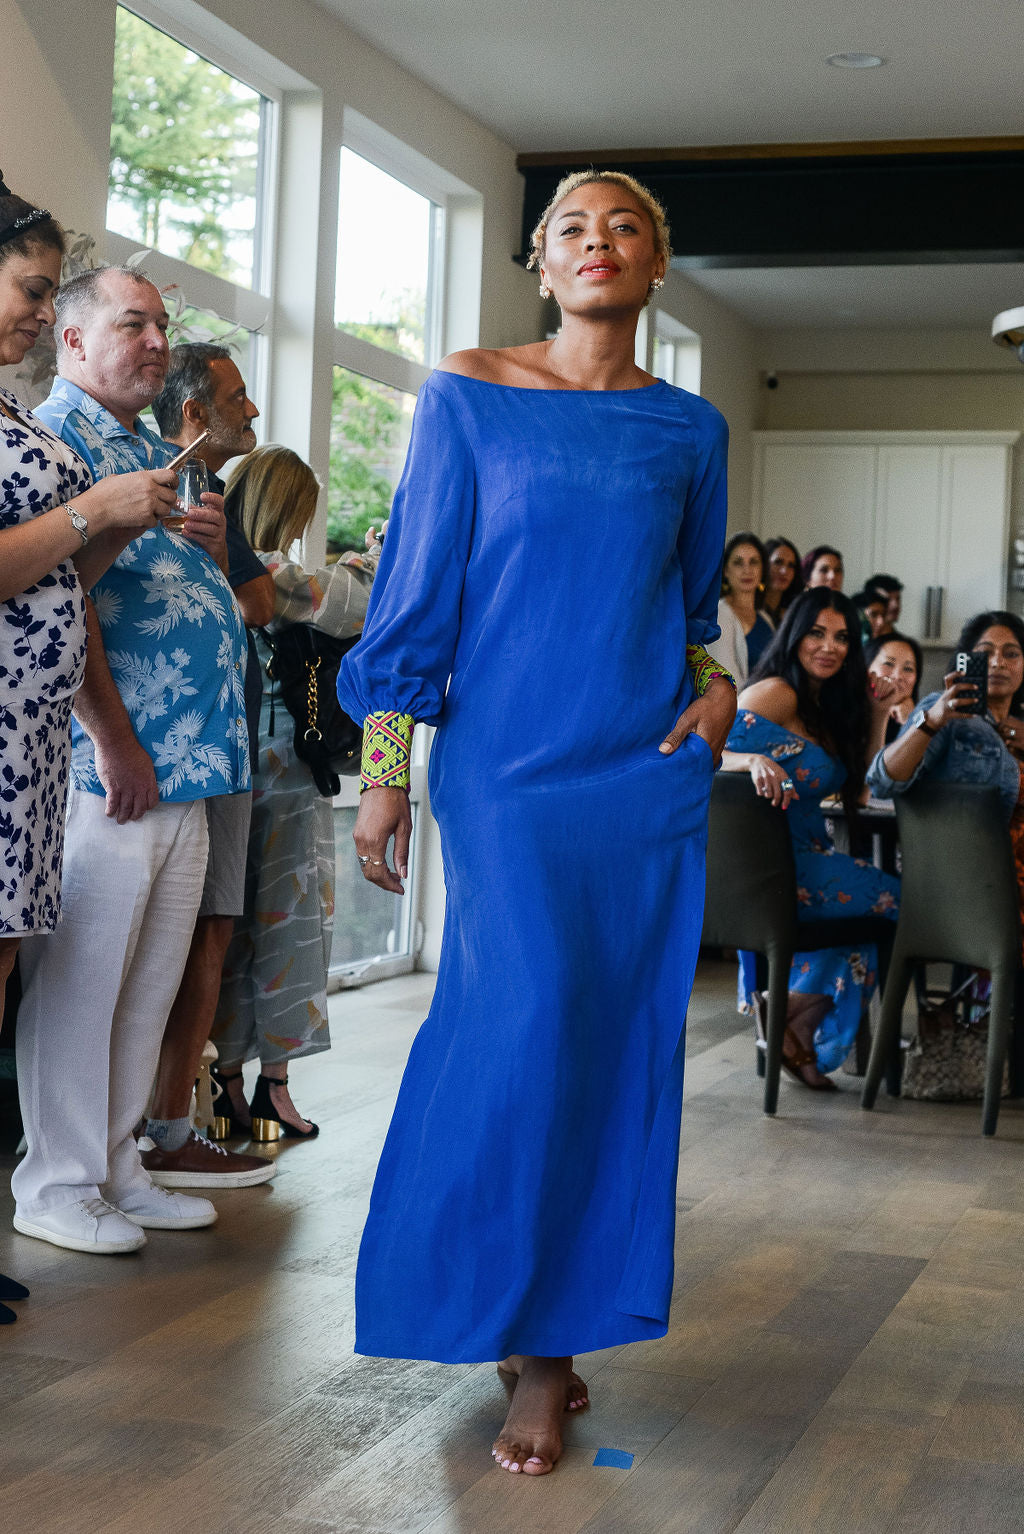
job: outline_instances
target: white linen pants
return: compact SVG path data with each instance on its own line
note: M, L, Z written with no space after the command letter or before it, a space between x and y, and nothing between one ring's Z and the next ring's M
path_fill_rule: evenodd
M137 821L121 825L105 815L105 797L71 788L68 802L62 890L62 921L53 934L24 939L21 949L23 996L17 1023L17 1080L29 1151L11 1179L19 1214L27 1217L100 1195L114 1202L135 1187L149 1185L132 1132L144 1111L154 1077L166 1020L183 972L203 888L207 858L207 827L204 802L160 804Z

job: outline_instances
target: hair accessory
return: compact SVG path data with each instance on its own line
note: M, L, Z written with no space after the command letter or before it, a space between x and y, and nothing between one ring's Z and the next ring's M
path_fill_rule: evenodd
M46 210L29 206L29 212L22 214L7 224L3 224L3 212L0 208L0 245L16 238L34 225L53 216ZM24 200L16 196L6 184L0 171L0 199L10 199L24 206Z
M546 284L542 283L539 288L539 293L542 299L549 299L551 296L551 289Z

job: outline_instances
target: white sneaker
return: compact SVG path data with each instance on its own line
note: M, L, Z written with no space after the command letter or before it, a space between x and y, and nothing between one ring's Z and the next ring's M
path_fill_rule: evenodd
M215 1223L218 1218L216 1208L208 1199L169 1192L157 1185L136 1189L116 1200L115 1208L136 1227L186 1230L206 1227Z
M19 1232L70 1250L101 1254L120 1254L134 1251L146 1244L146 1235L118 1209L99 1196L26 1218L16 1213L13 1218L14 1228Z

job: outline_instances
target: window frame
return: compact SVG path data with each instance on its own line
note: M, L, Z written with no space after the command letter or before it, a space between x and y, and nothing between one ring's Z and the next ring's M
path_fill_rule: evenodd
M262 97L258 138L258 172L255 193L256 213L251 284L237 283L219 277L174 256L134 241L105 226L108 247L117 241L135 252L149 251L186 272L211 280L213 301L195 301L189 290L189 303L253 330L261 330L269 320L274 282L274 259L277 217L277 190L279 181L281 117L284 92L280 86L184 22L171 11L144 0L117 0L116 9L128 12ZM256 325L233 310L225 312L220 306L229 292L265 299L260 322ZM237 306L255 314L262 311L239 302Z
M355 336L333 324L331 363L411 395L416 395L442 354L445 330L447 193L440 189L436 180L409 173L410 159L395 150L382 129L377 135L363 126L352 126L347 113L345 131L340 150L348 149L431 204L425 332L425 363L420 363ZM339 189L336 250L344 216ZM335 290L332 314L336 312L337 294ZM340 188L341 162L339 150L338 175Z

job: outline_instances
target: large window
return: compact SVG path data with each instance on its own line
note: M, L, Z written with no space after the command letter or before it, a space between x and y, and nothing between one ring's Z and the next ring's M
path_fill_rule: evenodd
M439 315L435 292L443 234L443 208L347 147L341 151L339 228L335 310L337 327L371 344L423 364L433 362Z
M442 194L416 187L347 145L340 153L339 216L335 297L335 329L327 529L330 548L362 547L365 531L386 521L407 451L416 393L442 349L444 326L442 291L446 210Z
M415 396L338 366L334 367L327 525L329 550L361 549L367 529L372 525L379 529L389 514L393 495L402 471L410 435Z
M117 11L107 227L129 239L238 284L259 288L263 274L263 188L267 172L268 117L273 105L265 96L123 7Z

